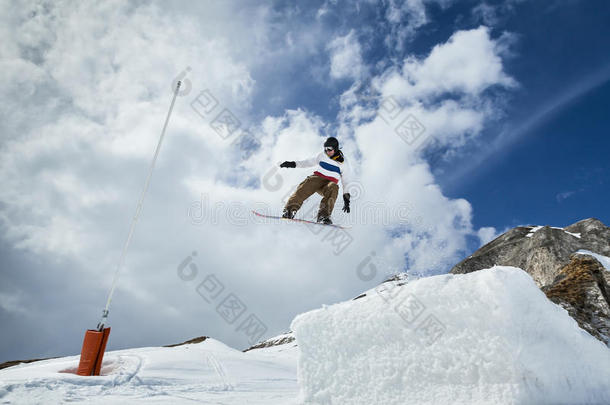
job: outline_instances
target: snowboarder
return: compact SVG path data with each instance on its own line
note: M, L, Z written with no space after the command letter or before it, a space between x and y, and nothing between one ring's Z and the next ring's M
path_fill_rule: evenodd
M339 148L339 141L334 137L329 137L324 144L324 151L309 159L298 161L285 161L279 166L282 168L296 168L317 167L313 174L307 177L304 181L300 183L296 190L289 199L284 209L282 217L292 219L300 208L305 200L311 196L315 192L323 196L319 208L316 221L328 225L332 224L331 216L339 190L338 182L340 177L344 193L343 198L344 203L343 212L350 213L350 193L345 192L348 181L343 165L345 160L342 152Z

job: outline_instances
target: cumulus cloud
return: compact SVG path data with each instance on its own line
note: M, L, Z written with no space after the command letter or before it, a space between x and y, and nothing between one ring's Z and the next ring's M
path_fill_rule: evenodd
M5 30L2 65L4 73L0 88L3 97L2 144L0 151L0 174L3 186L0 191L1 223L4 238L18 251L32 252L51 261L67 261L64 271L22 268L15 287L23 291L22 301L40 303L71 290L71 301L80 303L78 315L65 306L51 306L52 315L44 314L62 325L70 318L81 319L81 327L91 327L105 299L111 279L171 97L171 84L174 78L188 67L191 92L179 98L168 135L157 165L155 176L114 303L134 310L112 319L119 325L146 306L170 302L174 294L180 294L179 285L162 299L151 292L176 279L175 266L200 238L174 228L175 222L184 223L190 200L182 180L194 173L204 173L212 180L220 177L229 158L228 146L188 104L206 86L224 107L241 116L249 105L253 81L244 61L237 61L224 36L201 36L200 28L187 14L173 20L155 4L130 5L122 2L110 4L87 2L75 4L32 2L16 9L4 3L2 26ZM173 231L185 238L163 249L163 235ZM75 352L77 335L56 347L57 352ZM132 331L119 339L120 343L142 341L138 333ZM16 275L4 267L2 291ZM54 291L45 287L59 276L64 284ZM33 304L32 319L43 317L41 306ZM71 285L92 285L91 290L73 291ZM2 347L3 358L15 352L14 348ZM161 338L166 341L178 335L172 331ZM133 269L143 265L149 270L141 274ZM236 337L233 344L244 345L243 337ZM200 325L189 333L205 333ZM202 314L190 317L190 323Z
M34 254L44 265L3 268L0 302L4 312L13 312L20 302L29 302L27 321L11 318L12 343L38 322L79 326L72 336L55 336L48 354L76 353L80 347L79 331L93 325L102 308L171 97L171 84L178 75L187 80L188 90L178 100L110 313L114 332L109 347L164 344L205 333L238 347L248 346L248 338L216 311L220 301L205 301L197 286L212 275L223 285L222 299L232 294L268 326L267 336L282 331L296 313L353 296L378 282L389 273L408 270L418 275L447 271L466 248L466 238L478 232L471 225L472 208L467 201L444 196L421 153L420 142L432 138L453 147L478 133L494 109L491 101L483 97L486 87L514 85L502 69L501 56L486 28L459 32L421 59L410 57L374 77L379 100L395 97L400 114L387 117L384 105L355 100L342 105L337 126L326 117L303 108L283 108L277 113L260 113L268 95L299 98L290 75L277 77L276 72L313 71L330 67L334 78L359 79L366 69L357 29L339 33L321 23L305 30L291 26L302 14L297 7L282 9L261 5L244 7L230 3L209 5L185 4L174 8L159 4L91 3L33 2L2 10L3 47L0 85L3 141L0 150L0 226L11 255ZM320 151L324 138L338 126L338 136L356 177L353 211L349 216L335 209L335 221L353 224L346 249L338 252L339 240L326 230L288 224L257 223L251 209L280 213L284 199L310 171L277 169L279 161L303 159ZM399 26L408 14L418 16L412 24L423 23L419 1L404 7L391 2L386 18ZM229 112L252 136L240 139L246 132L224 133L212 124L220 112ZM410 116L425 128L422 137L398 131L397 126ZM375 277L363 279L357 270L374 256ZM180 277L179 269L186 262L198 269L192 281ZM321 197L313 196L299 214L312 217ZM7 360L14 348L3 345L2 354ZM330 3L318 21L333 14Z
M516 85L515 81L504 72L500 53L496 46L496 42L490 38L488 27L482 26L472 30L459 31L452 35L447 42L435 46L427 57L422 60L412 57L406 59L400 71L392 72L386 81L383 91L386 95L398 92L405 101L430 98L445 93L456 92L475 97L491 86L497 85L507 87L511 87Z
M348 78L357 79L364 73L364 69L360 45L356 37L354 29L350 33L344 36L335 38L328 46L331 58L330 69L330 76L335 79Z
M372 85L379 93L379 103L364 107L360 104L344 103L344 133L354 133L355 147L362 156L359 168L362 183L368 198L395 206L405 202L410 208L410 217L395 223L396 229L387 242L405 252L410 270L416 273L447 271L465 250L467 238L474 234L480 237L490 236L490 229L474 230L471 224L472 208L466 200L446 198L436 184L429 167L423 159L423 153L432 142L436 147L453 148L460 147L469 139L478 135L488 120L494 117L495 111L493 100L485 97L484 93L489 87L510 88L517 84L502 70L502 50L491 37L487 28L481 27L476 29L456 32L444 43L436 45L426 57L420 59L412 56L406 58L400 69L391 68L372 79ZM397 177L390 173L401 173Z
M518 84L503 70L502 57L507 52L505 35L493 40L490 36L489 31L485 26L474 29L457 31L446 42L435 45L428 55L422 58L411 56L407 57L399 68L391 67L372 80L381 100L394 99L403 109L403 116L412 115L418 119L426 130L426 138L433 140L439 146L455 148L462 146L470 139L480 133L488 119L498 116L498 108L493 98L486 96L485 91L491 88L504 89L514 88Z
M477 232L481 245L484 245L490 242L500 235L495 228L496 227L481 227Z

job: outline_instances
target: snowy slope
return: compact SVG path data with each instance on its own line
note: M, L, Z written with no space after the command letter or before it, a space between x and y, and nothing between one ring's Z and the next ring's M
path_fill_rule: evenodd
M400 287L388 288L392 284L387 283L374 294L306 313L296 317L291 326L299 347L298 374L304 400L308 403L335 404L440 404L451 403L474 404L537 404L610 403L610 350L600 342L579 328L565 310L549 301L526 272L513 267L497 267L462 275L445 275L415 280Z
M243 404L282 405L295 403L298 392L296 377L296 349L288 345L263 349L242 353L212 339L200 343L168 348L152 347L109 352L105 355L101 377L82 377L74 374L79 360L78 356L43 361L0 370L0 404L71 403L127 404L140 403L178 404L183 403Z
M288 342L280 345L240 352L212 339L171 348L155 347L107 352L100 377L81 377L74 374L79 358L75 356L32 363L0 370L0 404L78 403L119 404L147 403L172 404L184 403L286 405L304 403L308 404L373 405L450 403L463 404L537 404L610 403L610 349L579 328L565 310L549 301L526 272L512 267L495 268L462 275L446 275L412 280L400 275L355 299L299 315L291 324L293 332L270 339L266 343Z

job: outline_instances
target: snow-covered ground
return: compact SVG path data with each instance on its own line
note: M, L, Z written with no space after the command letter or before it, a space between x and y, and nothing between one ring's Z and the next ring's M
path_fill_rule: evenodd
M393 288L387 283L375 294L302 314L291 324L300 350L298 371L304 399L312 403L329 404L457 404L543 404L610 403L610 351L605 345L582 330L565 310L549 301L526 272L513 267L497 267L462 275L444 275L420 279Z
M590 255L596 258L602 265L606 270L610 271L610 258L606 256L595 253L587 250L581 249L576 252L576 254L581 254Z
M293 332L270 339L267 343L285 341L282 345L240 352L212 339L199 343L167 348L153 347L107 352L100 377L83 377L74 375L80 358L76 356L31 363L0 370L0 404L108 403L117 404L149 403L176 404L198 403L228 405L257 404L263 405L316 404L365 405L422 404L532 404L610 403L610 349L581 329L565 310L549 301L524 271L509 267L497 267L462 275L446 275L410 280L404 275L382 284L359 298L298 315L292 323Z
M296 347L292 344L250 351L245 353L233 349L213 339L209 339L201 343L185 345L172 348L155 347L106 352L100 377L83 377L74 374L79 361L79 356L75 356L21 365L0 370L0 404L46 404L75 403L112 404L155 403L162 404L198 403L231 405L235 404L280 405L296 403L298 392L296 376Z

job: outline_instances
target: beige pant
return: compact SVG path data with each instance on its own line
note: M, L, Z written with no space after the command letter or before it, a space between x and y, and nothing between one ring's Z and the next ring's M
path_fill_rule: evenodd
M309 175L304 181L300 183L296 190L289 199L285 208L291 211L298 211L306 199L316 192L324 197L323 198L320 203L318 214L318 219L330 216L334 208L335 202L338 196L339 186L335 183L331 181L315 175Z

